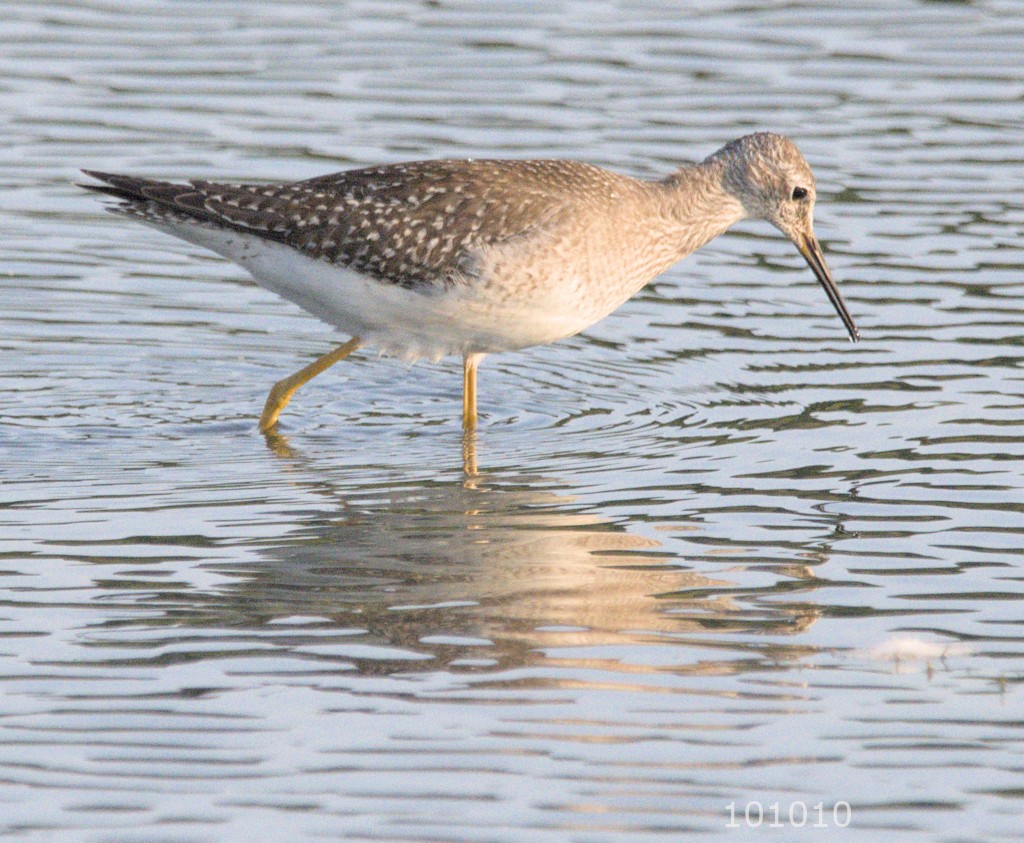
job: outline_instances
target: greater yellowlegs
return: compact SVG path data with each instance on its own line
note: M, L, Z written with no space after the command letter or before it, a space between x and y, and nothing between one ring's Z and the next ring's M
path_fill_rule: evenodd
M828 268L812 227L816 185L809 166L793 142L775 133L756 133L735 140L698 164L686 165L660 181L639 180L582 163L560 160L433 160L354 170L284 184L236 184L198 180L180 184L85 170L103 183L83 185L123 201L112 209L238 262L262 285L343 331L352 338L273 387L260 418L260 430L269 431L298 388L364 344L410 361L459 354L464 360L463 427L476 427L476 372L483 355L548 343L580 332L612 312L660 273L747 216L769 221L793 241L810 266L854 341L860 337Z

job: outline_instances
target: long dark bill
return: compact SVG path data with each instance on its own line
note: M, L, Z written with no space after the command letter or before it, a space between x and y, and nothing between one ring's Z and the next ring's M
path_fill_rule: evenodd
M860 338L859 331L845 304L834 279L828 267L817 239L812 234L804 238L802 242L797 242L797 247L811 268L845 326L853 342L857 342Z

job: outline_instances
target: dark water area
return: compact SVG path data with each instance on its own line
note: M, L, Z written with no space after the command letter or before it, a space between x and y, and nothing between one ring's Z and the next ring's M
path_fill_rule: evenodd
M949 841L1020 840L1024 821L1024 273L1021 120L1024 91L1024 19L1016 2L558 3L0 2L0 664L0 832L5 840L172 841L278 840L603 841L718 839ZM674 268L601 324L557 345L487 358L480 374L479 475L464 474L458 361L407 366L362 352L302 389L268 441L255 428L267 389L338 341L325 325L250 283L242 270L196 248L111 215L75 184L80 166L165 178L295 179L351 167L426 157L569 157L651 178L759 128L785 132L798 142L818 176L817 231L865 339L853 346L794 248L765 224L745 223Z

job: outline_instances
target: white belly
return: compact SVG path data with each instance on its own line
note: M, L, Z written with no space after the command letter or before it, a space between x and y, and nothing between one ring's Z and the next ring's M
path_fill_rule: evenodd
M581 331L597 320L579 313L567 303L536 296L527 301L491 296L486 288L474 284L456 285L446 290L427 288L421 291L373 279L343 267L306 256L288 246L228 230L193 225L168 227L164 230L230 258L249 271L259 285L287 299L326 322L386 354L411 361L422 357L435 360L450 354L492 353L548 343Z

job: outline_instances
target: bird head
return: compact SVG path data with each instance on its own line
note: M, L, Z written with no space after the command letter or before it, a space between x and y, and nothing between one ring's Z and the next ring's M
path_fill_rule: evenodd
M748 217L768 221L794 243L811 268L843 322L853 342L859 339L859 332L842 298L813 230L813 212L816 196L814 176L807 162L794 143L784 136L763 132L742 137L724 147L711 158L721 160L723 165L722 186L741 203Z

